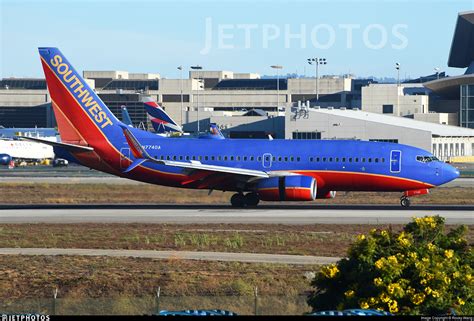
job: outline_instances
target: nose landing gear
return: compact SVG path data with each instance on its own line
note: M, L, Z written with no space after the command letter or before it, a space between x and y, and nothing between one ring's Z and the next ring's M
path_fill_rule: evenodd
M253 207L257 206L260 200L258 195L255 193L248 193L245 195L242 193L235 193L231 198L231 203L232 207L242 207L240 208L247 207Z
M408 207L412 204L411 203L410 199L406 196L402 196L400 199L400 203L402 207Z

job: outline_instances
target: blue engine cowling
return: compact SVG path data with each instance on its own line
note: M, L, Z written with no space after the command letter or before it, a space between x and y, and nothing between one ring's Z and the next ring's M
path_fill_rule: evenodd
M12 159L10 155L6 154L0 154L0 165L9 165Z
M257 192L260 198L265 201L311 201L316 199L317 193L317 183L315 179L309 176L296 175L294 176L287 176L275 177L259 180L257 184Z

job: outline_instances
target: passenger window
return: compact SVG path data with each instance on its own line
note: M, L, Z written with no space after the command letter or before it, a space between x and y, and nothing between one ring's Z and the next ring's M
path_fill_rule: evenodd
M320 158L318 156L316 159L316 162L319 162L320 160Z
M294 161L294 157L290 157L290 161L293 162Z
M188 156L185 157L187 161L188 160L191 158Z
M288 157L284 157L284 161L287 162L288 161Z
M352 158L349 158L349 162L351 163L352 162Z
M280 155L278 158L279 163L280 162L282 161L282 157Z
M322 160L324 162L326 162L326 157L323 157Z
M234 156L230 156L230 160L233 161L234 160Z
M170 160L170 156L169 155L165 157L167 157L167 160Z
M163 160L164 158L163 154L162 156L161 154L160 159Z
M180 156L179 159L182 160L183 160L183 156Z
M339 158L337 156L335 159L335 162L339 162Z
M214 161L215 160L215 156L211 156L211 160Z
M344 156L342 159L342 162L346 162L346 158Z
M360 159L356 158L355 157L354 162L358 162L359 160Z
M262 159L262 157L260 155L258 158L258 161L261 161Z
M222 157L220 156L218 156L218 160L221 161L222 159Z
M202 156L199 156L199 161L203 160L202 159Z
M224 161L227 161L227 156L224 156Z
M362 162L365 163L366 159L364 158L362 158Z
M368 158L368 162L371 163L372 161L372 159L370 158Z
M298 163L300 161L300 157L297 157L296 160Z
M240 156L237 156L236 159L238 161L240 161Z
M243 159L243 161L247 161L247 156L244 156Z
M173 159L175 162L177 157L175 155L174 157L173 155Z
M254 157L252 155L250 158L250 161L254 161Z
M331 156L328 161L331 162L332 162L333 158Z
M310 157L309 160L311 162L313 162L313 157Z
M377 158L374 159L375 163L378 163L379 159Z
M381 158L381 162L384 163L385 161L385 159L383 158Z

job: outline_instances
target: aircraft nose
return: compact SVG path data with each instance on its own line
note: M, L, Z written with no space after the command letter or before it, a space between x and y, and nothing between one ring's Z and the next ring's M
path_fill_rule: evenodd
M459 177L460 175L460 173L458 169L453 166L450 165L446 163L443 169L443 177L445 181L444 183L450 182L451 181Z

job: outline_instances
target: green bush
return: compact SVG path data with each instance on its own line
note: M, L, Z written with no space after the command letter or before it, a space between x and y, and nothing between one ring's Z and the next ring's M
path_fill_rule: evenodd
M312 282L315 289L308 298L308 303L314 310L359 308L383 310L398 314L421 314L432 315L450 313L451 307L459 314L470 314L473 310L474 279L472 275L474 262L472 250L465 238L467 228L462 225L446 234L444 230L444 218L438 216L428 217L415 218L399 233L395 233L391 230L371 230L368 235L359 235L356 242L350 247L347 257L332 265L323 266Z

